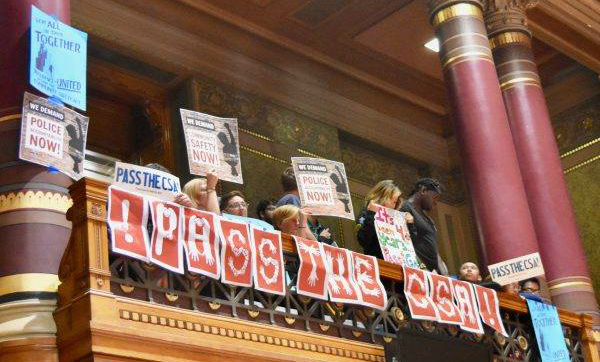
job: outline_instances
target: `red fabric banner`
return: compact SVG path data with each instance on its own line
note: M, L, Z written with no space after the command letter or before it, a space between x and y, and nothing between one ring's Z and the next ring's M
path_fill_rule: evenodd
M151 244L150 261L167 269L182 274L184 273L182 233L182 222L183 208L174 203L156 200L150 201L150 207L154 228L152 233Z
M328 293L327 288L328 273L324 257L325 253L320 242L299 237L293 236L295 241L299 257L300 265L298 272L297 281L296 285L298 294L325 300L327 300Z
M454 295L457 305L463 317L463 322L461 325L461 329L471 332L480 334L484 333L483 327L479 317L479 313L473 286L471 283L454 279L451 279Z
M251 227L251 231L254 247L255 245L254 260L254 268L253 272L255 289L262 291L280 295L285 295L286 291L284 262L283 255L281 235L279 231L264 231L255 227Z
M438 311L435 304L432 299L429 288L429 280L428 273L426 271L414 268L403 266L404 276L404 290L411 314L414 319L434 320L438 320Z
M487 288L474 284L477 301L479 306L479 313L483 322L504 336L509 337L504 327L500 313L499 307L499 303L496 291L492 289Z
M221 258L222 266L221 281L228 284L247 287L252 287L253 252L253 248L247 224L228 220L220 218L220 232L222 243Z
M324 244L322 246L325 253L325 257L329 274L328 279L327 287L329 295L331 301L335 302L360 304L361 298L360 291L357 289L356 282L353 277L354 273L352 267L352 259L349 250L335 247Z
M434 274L429 274L432 282L432 299L435 304L438 311L438 321L442 323L461 325L463 322L463 318L458 308L453 301L453 290L450 278L445 276Z
M183 242L189 271L210 277L216 279L220 278L221 267L219 251L218 222L218 216L214 214L196 209L184 207L184 212L184 224Z
M351 252L354 275L354 279L358 286L362 299L360 304L380 310L385 310L387 303L387 294L383 285L380 279L379 268L377 260L374 256L369 256L361 254L355 252Z
M108 224L111 231L110 235L111 239L112 249L114 252L147 262L150 246L147 230L147 200L142 196L134 194L113 186L110 186L108 190Z

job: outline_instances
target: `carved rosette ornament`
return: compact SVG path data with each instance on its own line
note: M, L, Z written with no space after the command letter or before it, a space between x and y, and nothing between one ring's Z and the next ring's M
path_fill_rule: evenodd
M538 0L486 0L484 4L484 14L486 26L490 39L501 33L517 31L525 33L531 38L531 33L527 26L526 10L534 7L538 4Z

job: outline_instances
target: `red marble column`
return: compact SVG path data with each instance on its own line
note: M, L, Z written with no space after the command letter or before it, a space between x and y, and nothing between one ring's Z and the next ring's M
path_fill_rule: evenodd
M536 238L506 114L483 20L482 2L469 0L429 0L432 25L440 42L440 57L453 115L456 134L461 151L464 168L474 208L475 216L487 263L494 263L538 251Z
M502 3L491 1L485 17L497 71L521 171L544 265L548 286L553 302L558 306L595 315L596 324L600 323L597 304L578 231L575 217L564 178L557 147L536 65L531 48L531 34L526 26L526 8L530 1Z

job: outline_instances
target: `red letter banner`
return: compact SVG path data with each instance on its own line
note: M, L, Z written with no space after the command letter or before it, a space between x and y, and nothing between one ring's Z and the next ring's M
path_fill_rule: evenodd
M221 258L222 268L221 281L228 284L247 287L252 287L252 256L253 250L247 224L223 219L220 219L220 228L222 244Z
M328 273L324 257L325 253L320 242L299 237L293 236L296 243L300 264L298 272L297 281L296 285L298 294L316 298L326 300L328 295L327 288Z
M149 243L147 231L147 202L144 197L110 186L108 192L108 225L111 231L111 235L112 251L137 259L148 262Z
M479 308L480 315L483 322L501 334L507 337L508 336L503 325L499 309L499 304L496 292L497 291L477 285L474 285Z
M169 202L154 200L150 202L151 215L154 228L152 233L151 246L150 261L167 269L182 274L184 273L182 233L182 227L181 223L183 211L179 205Z
M383 285L381 282L377 260L374 256L369 256L361 254L355 252L351 252L353 260L354 272L354 279L359 287L362 298L362 303L360 304L381 310L385 310L387 302L387 294Z
M453 290L450 279L445 276L434 274L429 274L432 282L432 300L436 305L438 312L438 321L443 323L460 325L464 322L462 316L458 308L453 301Z
M281 236L279 231L264 231L251 225L251 230L254 246L255 244L254 263L254 281L255 289L262 291L280 295L285 295L286 291L284 261L283 256Z
M353 278L352 261L349 250L335 247L324 244L322 246L324 251L329 275L327 284L330 300L334 302L351 303L360 304L361 297L360 292L356 287L356 283Z
M186 207L184 209L184 237L183 241L186 254L188 269L190 271L216 279L220 277L221 268L219 250L219 240L217 231L218 223L216 223L217 216L211 213Z
M438 312L436 307L430 296L428 274L423 270L403 266L404 276L404 290L411 314L414 319L434 320L438 320Z
M452 279L452 284L455 298L459 309L463 317L463 323L460 328L470 332L482 334L484 332L479 315L475 295L472 284L468 282Z

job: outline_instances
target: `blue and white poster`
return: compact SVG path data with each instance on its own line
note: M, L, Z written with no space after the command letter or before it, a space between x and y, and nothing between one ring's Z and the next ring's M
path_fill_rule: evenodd
M30 84L44 94L58 98L63 102L86 111L86 75L87 53L87 33L80 31L65 24L36 8L32 6L31 20L30 73Z
M569 362L570 360L564 336L556 307L552 305L527 299L528 306L532 320L533 325L542 362Z

